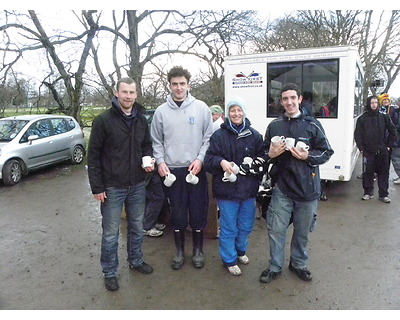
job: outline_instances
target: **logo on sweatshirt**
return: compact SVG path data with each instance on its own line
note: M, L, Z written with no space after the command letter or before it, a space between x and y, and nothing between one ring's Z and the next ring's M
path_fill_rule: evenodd
M190 118L189 116L189 124L194 124L195 122L195 117L191 116Z

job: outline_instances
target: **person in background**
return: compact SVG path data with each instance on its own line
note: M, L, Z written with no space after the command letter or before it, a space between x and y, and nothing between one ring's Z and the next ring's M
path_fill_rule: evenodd
M222 123L224 123L224 113L223 109L219 106L218 105L214 105L210 107L210 109L212 114L213 122L213 132L214 132L219 129Z
M303 115L313 116L314 114L313 109L314 111L314 96L312 92L308 91L304 91L302 96L303 98L300 107L301 111L305 114Z
M307 267L308 261L308 243L309 233L313 231L316 223L318 200L320 196L321 188L319 166L327 162L334 152L331 147L320 122L311 116L306 116L300 109L302 98L297 84L288 83L281 90L281 103L284 109L284 114L270 123L267 128L264 141L266 153L263 157L265 162L272 165L270 172L271 184L273 188L271 201L267 213L267 221L270 250L270 259L268 268L261 273L259 281L263 283L269 283L281 274L285 258L285 245L288 226L293 222L293 230L290 255L289 270L293 272L303 281L312 281L312 275ZM296 146L286 151L286 143L271 143L271 138L275 136L281 136L294 138L296 142L302 141L310 148L297 150ZM258 171L257 166L263 162L256 159L251 166L254 171Z
M384 93L378 96L381 107L382 112L389 114L390 117L397 130L397 138L394 144L392 149L390 151L389 156L393 166L394 170L398 177L393 180L394 184L400 184L400 130L399 111L399 107L396 105L391 105L391 101L390 96L386 93Z
M161 213L164 203L165 198L161 179L158 173L154 172L150 172L146 178L146 208L143 222L143 226L146 236L154 237L158 237L163 235L163 231L167 225L157 223L157 219L158 219Z
M213 191L218 203L220 211L220 234L219 238L221 259L230 273L237 276L241 274L241 270L237 263L248 264L250 260L246 254L250 235L253 229L256 213L256 199L262 175L245 175L237 174L231 164L233 162L239 166L245 157L256 158L263 154L263 139L261 134L252 127L250 121L246 118L245 103L241 98L234 98L227 103L228 115L220 129L211 136L209 148L206 153L205 162L206 170L213 175ZM236 182L223 182L224 173L236 174Z
M171 93L167 98L167 101L156 109L151 125L151 134L153 141L153 150L160 176L164 177L171 173L176 176L176 181L169 187L165 187L165 193L170 201L172 227L174 231L176 254L172 262L172 268L176 270L180 269L184 263L185 231L189 224L192 230L193 250L192 262L195 269L204 267L203 244L203 232L207 223L208 207L208 186L206 173L203 167L204 157L209 146L209 140L212 133L212 118L210 109L204 102L196 99L189 92L191 75L187 70L178 65L172 68L167 75ZM194 185L186 182L186 176L190 173L198 176L199 182Z
M390 163L389 152L396 140L397 132L395 126L388 115L379 111L379 101L377 96L370 96L367 100L365 111L357 120L354 135L355 141L358 148L362 154L364 163L364 171L362 175L362 185L364 190L364 194L361 200L368 200L373 198L374 188L374 174L377 174L379 193L379 200L385 203L392 202L388 196L388 187Z
M101 264L106 290L114 291L119 289L117 275L119 263L118 258L118 242L122 211L125 205L127 224L127 251L129 267L145 274L153 273L153 268L143 261L143 253L141 249L144 237L143 226L143 220L145 209L145 174L154 170L154 165L142 169L142 156L152 156L152 145L147 120L140 112L141 106L135 102L137 95L135 81L129 78L123 78L117 81L116 89L111 108L94 119L89 142L88 155L88 174L91 189L95 199L99 201L102 218Z

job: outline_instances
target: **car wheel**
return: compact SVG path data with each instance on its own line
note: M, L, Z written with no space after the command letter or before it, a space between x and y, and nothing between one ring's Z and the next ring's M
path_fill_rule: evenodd
M9 160L11 161L7 161L3 167L3 183L6 185L11 186L15 185L21 181L22 175L22 168L20 162L17 160Z
M71 161L72 164L81 164L83 162L84 156L84 151L83 147L79 146L75 146L73 150Z

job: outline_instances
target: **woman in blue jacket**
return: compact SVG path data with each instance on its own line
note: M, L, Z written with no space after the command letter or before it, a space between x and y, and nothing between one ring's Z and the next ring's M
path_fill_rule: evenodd
M224 173L235 173L232 162L240 167L245 157L258 158L263 152L263 139L261 134L251 127L250 121L245 116L245 103L239 98L235 98L227 103L228 116L220 127L211 137L210 146L205 157L205 169L213 175L213 191L220 210L220 234L219 238L220 248L220 254L224 264L232 275L240 275L241 271L238 265L238 261L244 264L248 264L249 260L246 254L248 239L254 225L256 205L255 200L259 187L262 175L244 175L238 174L235 182L223 181Z

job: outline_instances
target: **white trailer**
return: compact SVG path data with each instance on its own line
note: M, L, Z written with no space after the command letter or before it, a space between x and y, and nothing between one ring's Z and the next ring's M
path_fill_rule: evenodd
M355 123L363 108L363 70L357 48L348 46L338 46L281 51L246 55L230 56L225 57L225 101L237 96L242 98L246 103L247 116L250 120L254 128L264 135L268 124L282 112L282 108L279 102L280 90L286 83L295 83L299 86L304 98L312 95L310 114L318 119L322 124L333 149L335 153L328 162L320 167L321 179L335 181L350 181L359 153L354 140Z

